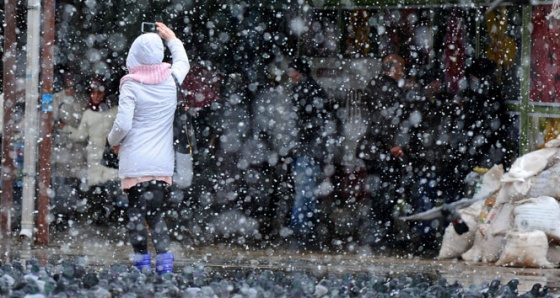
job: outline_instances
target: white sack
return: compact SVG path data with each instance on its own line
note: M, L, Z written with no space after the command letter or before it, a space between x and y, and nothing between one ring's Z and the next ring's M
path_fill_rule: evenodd
M506 203L512 203L527 197L527 194L530 188L531 179L527 179L527 181L519 182L520 181L514 182L502 182L502 185L496 197L494 206L499 206Z
M558 148L544 148L534 151L530 152L521 156L515 160L510 169L502 178L503 182L525 181L525 179L532 177L544 170L548 164L549 159L557 153Z
M548 252L548 242L547 237L543 231L533 231L527 232L511 231L507 233L506 240L506 244L500 257L496 264L500 266L525 267L536 268L551 268L555 267L553 263L549 262L546 257Z
M549 140L545 145L546 148L556 148L560 147L560 135L555 139Z
M532 178L530 183L531 185L529 190L526 197L532 198L536 198L542 196L547 196L560 199L560 163L556 163L556 164L538 174Z
M488 197L499 190L501 186L501 179L504 173L503 165L494 165L491 169L482 176L482 179L480 189L474 194L473 199L483 199Z
M457 234L452 224L448 225L444 233L441 246L438 257L440 259L448 259L461 257L461 255L471 248L474 243L476 231L478 230L479 218L480 211L484 202L480 201L466 208L459 210L462 219L469 228L468 232L461 235Z
M488 228L486 230L487 233L491 233L492 236L501 235L505 235L508 231L512 229L513 225L513 213L515 205L511 203L506 203L501 205L495 205L490 212L487 217L486 222L488 224Z
M499 235L494 236L490 233L484 232L488 225L486 224L481 224L476 232L473 246L466 252L461 255L462 259L466 261L477 262L495 262L499 258L504 246L505 242L505 236Z
M550 147L534 151L526 154L518 158L512 166L509 172L504 174L501 179L502 184L496 200L497 205L508 202L512 202L529 197L549 196L557 198L560 198L560 159L560 150L554 146L560 143L560 139L554 142L550 142Z
M479 262L482 258L482 251L481 244L483 241L484 236L482 234L479 229L475 230L474 242L472 246L465 252L461 255L461 258L466 261L475 262Z
M547 260L552 263L556 264L560 263L560 246L558 245L550 244L549 242L549 246L547 254Z
M500 204L507 201L512 202L516 199L516 195L521 196L526 196L532 187L533 178L546 169L557 162L557 158L554 158L559 152L558 148L545 148L531 152L530 152L516 159L509 171L502 176L501 180L503 183L502 190L506 184L510 188L507 192L507 196L499 196L496 203Z
M554 240L560 240L560 207L555 198L544 196L536 198L531 198L522 200L516 203L517 205L514 210L514 228L521 232L525 232L535 230L543 231L548 237Z

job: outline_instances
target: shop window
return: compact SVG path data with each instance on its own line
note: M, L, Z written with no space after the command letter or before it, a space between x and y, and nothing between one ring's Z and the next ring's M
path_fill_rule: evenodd
M532 122L533 122L531 136L533 137L530 141L530 150L535 150L540 148L544 148L545 144L549 141L557 138L560 134L560 115L531 114Z

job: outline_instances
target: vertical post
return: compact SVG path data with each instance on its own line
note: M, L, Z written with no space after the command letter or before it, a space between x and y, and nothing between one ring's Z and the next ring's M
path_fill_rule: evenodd
M17 37L16 39L16 0L5 0L4 23L3 66L3 76L4 108L3 123L4 123L1 148L2 146L2 186L0 210L1 250L1 260L10 262L11 228L11 220L13 204L14 178L15 173L13 140L15 132L12 123L12 113L16 100L16 78L15 74Z
M38 113L39 94L38 89L39 61L41 11L41 4L40 0L29 0L27 17L28 21L27 36L26 77L25 121L24 138L24 154L23 177L22 206L22 226L20 235L25 240L31 240L33 235L33 227L34 221L36 193L37 159Z
M530 138L531 115L530 114L535 106L530 104L531 69L531 34L532 10L532 5L524 5L522 8L522 30L521 34L522 38L521 45L521 66L520 68L521 72L520 79L521 77L520 92L521 99L520 108L520 135L519 146L520 148L519 155L522 155L526 153L531 149Z
M49 241L49 224L48 220L50 199L48 193L51 186L51 164L52 132L52 106L53 84L53 55L54 33L55 22L54 21L54 0L44 0L43 15L42 63L41 64L41 92L42 96L41 131L41 145L39 149L39 189L37 207L38 211L37 218L37 234L35 244L40 245L48 245Z

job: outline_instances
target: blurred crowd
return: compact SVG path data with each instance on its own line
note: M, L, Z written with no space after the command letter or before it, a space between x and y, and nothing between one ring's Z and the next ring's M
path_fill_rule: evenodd
M507 168L517 154L507 135L513 125L507 115L499 84L493 79L497 67L487 59L476 60L466 69L464 89L458 94L447 93L441 69L436 66L411 74L406 61L393 53L380 59L381 70L348 106L337 99L315 80L313 69L319 68L303 58L274 60L265 67L266 76L257 81L249 79L244 72L221 73L208 61L192 58L192 69L183 83L196 133L196 149L189 158L177 163L171 200L167 205L167 220L173 239L189 245L203 245L214 243L307 250L351 251L364 248L378 251L407 250L420 253L436 249L446 224L445 219L422 222L404 223L398 217L416 213L472 195L464 179L475 167L488 168L495 164L503 164ZM60 90L53 98L53 128L51 221L53 229L64 231L78 220L97 225L123 225L127 221L123 211L127 203L126 195L121 192L116 170L100 164L106 140L118 107L115 79L99 76L86 77L70 69L61 72ZM355 128L349 120L350 110L359 110L362 130L354 139L347 132ZM350 151L344 144L350 140L354 145ZM356 159L357 163L349 165L347 159Z

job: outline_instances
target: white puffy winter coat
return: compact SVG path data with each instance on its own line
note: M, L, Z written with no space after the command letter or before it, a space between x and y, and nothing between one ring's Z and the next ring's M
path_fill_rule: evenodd
M120 145L119 154L119 178L134 178L156 176L165 176L172 177L174 173L174 157L172 124L177 101L177 89L173 78L170 76L159 84L146 84L132 80L123 82L120 89L118 114L108 138L109 142L112 146ZM155 42L138 43L135 41L129 52L127 59L127 67L131 69L136 66L155 64L160 63L163 56L163 49ZM176 76L179 82L183 81L190 68L189 62L182 43L178 38L166 42L173 58L171 73Z

